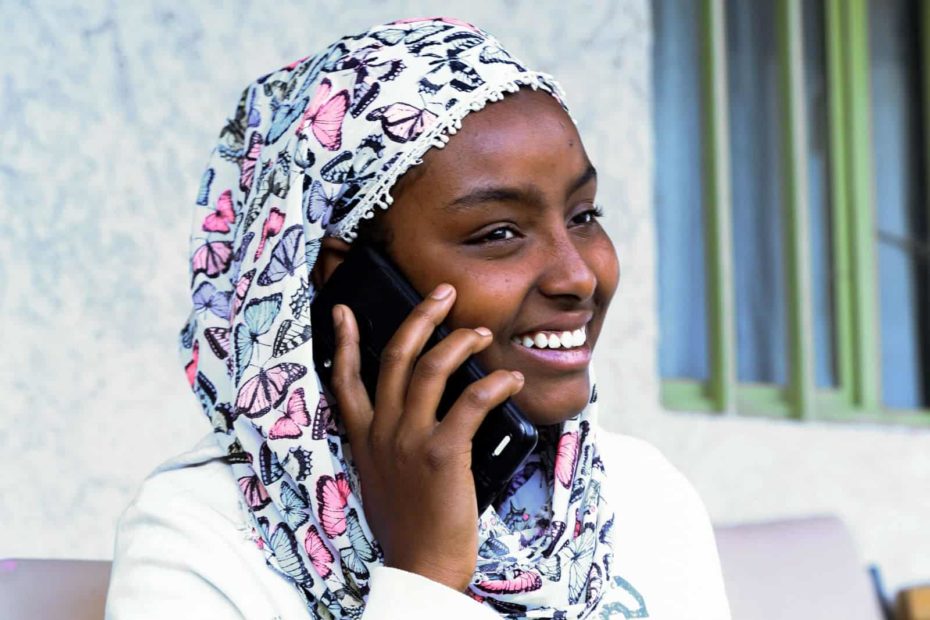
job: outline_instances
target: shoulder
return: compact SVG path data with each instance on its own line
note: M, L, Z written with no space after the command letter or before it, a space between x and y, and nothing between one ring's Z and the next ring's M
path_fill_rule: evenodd
M184 515L196 510L202 517L209 513L218 519L238 520L240 507L235 482L231 469L225 459L225 455L212 435L207 435L190 450L174 457L158 466L143 482L134 498L121 518L121 524L154 513L163 516L174 513L174 509L182 508Z
M597 430L597 443L600 454L607 460L613 464L621 466L633 464L647 464L667 473L670 468L675 469L665 456L652 444L643 439L630 435L613 432L601 428Z
M239 488L225 454L212 435L208 435L190 450L172 458L157 467L142 483L137 493L120 518L117 533L117 549L128 544L142 547L152 540L154 533L187 537L194 546L205 536L215 540L218 536L232 539L237 543L255 539Z
M712 537L710 521L704 504L693 485L655 446L641 439L625 435L600 431L598 438L598 448L606 470L608 500L618 515L629 525L637 524L640 529L636 540L647 541L651 536L664 541L663 547L667 549L674 543L685 545L697 540L706 542L708 535Z
M621 492L617 499L621 501L632 494L638 503L645 501L667 503L671 501L689 504L692 508L704 512L704 506L692 484L654 445L640 438L598 429L598 450L608 472L608 480L611 487Z
M203 616L223 620L235 618L269 618L276 614L282 618L306 618L306 610L295 589L266 566L264 555L255 542L257 537L248 522L237 484L223 452L211 435L191 450L162 464L142 484L136 496L123 513L118 525L110 587L107 599L107 619Z
M311 617L294 584L267 566L263 552L257 546L258 534L250 526L241 492L225 456L212 436L207 437L191 450L160 465L145 481L119 521L106 613L107 620L150 620L174 617L201 617L213 620L253 619L306 620ZM371 591L364 616L366 620L385 620L397 617L397 609L404 608L404 617L413 620L442 617L452 620L460 618L494 618L499 616L470 598L421 576L382 566L371 570Z
M716 620L730 619L712 526L704 504L693 485L655 446L639 438L598 430L598 449L605 466L607 499L616 514L614 551L619 560L630 569L623 575L644 595L651 617L670 618L692 616L695 610L703 610L696 616Z

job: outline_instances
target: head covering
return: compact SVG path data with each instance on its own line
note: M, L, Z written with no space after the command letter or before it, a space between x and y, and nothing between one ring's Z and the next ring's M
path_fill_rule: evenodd
M290 579L306 601L311 618L359 618L365 606L371 568L383 559L367 524L344 430L325 396L313 366L309 306L315 294L310 275L324 235L354 240L359 222L391 204L390 187L431 148L443 148L467 114L524 87L546 91L565 106L561 89L549 75L528 70L488 33L450 17L397 21L339 40L315 56L301 59L250 84L223 129L201 183L191 237L192 311L181 337L188 379L226 452L269 565ZM615 573L611 548L613 515L601 493L604 470L593 439L593 404L565 424L550 450L533 455L512 483L508 500L480 515L478 567L470 589L472 596L513 617L584 617L637 598Z

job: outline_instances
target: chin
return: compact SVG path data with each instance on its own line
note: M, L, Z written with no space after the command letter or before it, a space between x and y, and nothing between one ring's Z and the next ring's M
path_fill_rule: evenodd
M583 381L571 386L548 386L548 389L536 389L530 384L525 385L522 391L513 397L513 401L533 424L538 427L559 424L579 414L588 405L590 393L590 384L586 376Z

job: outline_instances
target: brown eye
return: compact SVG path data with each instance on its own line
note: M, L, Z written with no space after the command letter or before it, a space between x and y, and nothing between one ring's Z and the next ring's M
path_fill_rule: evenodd
M585 225L593 223L599 218L604 215L603 207L599 205L592 205L594 206L577 214L571 218L571 223L575 225Z
M491 231L483 237L483 240L488 241L505 241L516 237L515 231L509 227L500 227Z
M516 230L511 226L499 226L467 242L470 244L475 245L499 243L506 242L516 238L517 234Z

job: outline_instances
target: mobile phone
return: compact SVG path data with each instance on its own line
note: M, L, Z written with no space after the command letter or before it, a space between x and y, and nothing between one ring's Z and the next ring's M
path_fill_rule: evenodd
M313 352L316 369L326 388L331 392L334 352L336 343L332 314L335 304L344 304L353 311L359 328L361 366L360 375L369 397L374 402L382 350L415 306L421 302L422 298L391 261L370 246L360 245L351 249L323 287L317 293L311 305L313 332ZM483 512L503 490L535 447L538 437L536 428L509 398L501 405L490 411L473 437L472 464L479 514ZM468 385L487 374L472 356L449 377L437 411L437 418L442 419ZM441 324L434 332L423 350L428 351L451 332Z

